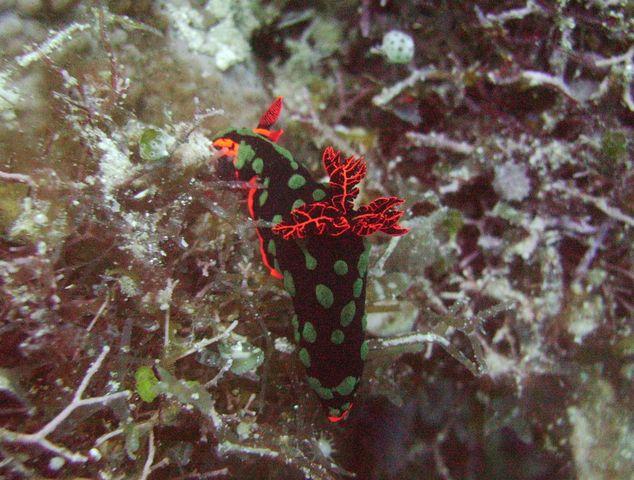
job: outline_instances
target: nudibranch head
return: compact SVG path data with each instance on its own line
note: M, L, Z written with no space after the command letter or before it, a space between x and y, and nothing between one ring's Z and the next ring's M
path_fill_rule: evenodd
M272 142L277 142L283 133L283 129L275 130L270 129L279 117L282 109L283 101L282 97L277 97L262 116L259 121L257 127L252 130L252 133L260 136ZM238 153L238 149L239 145L231 138L227 134L239 131L243 133L245 129L237 129L224 132L215 138L212 144L215 149L222 151L224 155L231 157L236 157Z

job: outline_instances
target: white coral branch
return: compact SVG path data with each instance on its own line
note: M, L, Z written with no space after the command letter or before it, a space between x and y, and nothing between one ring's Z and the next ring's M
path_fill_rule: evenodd
M471 154L475 151L475 147L469 143L457 141L449 138L443 133L432 132L428 133L408 132L405 136L416 146L424 146L443 150L447 150L458 154L467 155Z
M555 183L551 187L552 189L560 191L579 199L586 203L590 203L608 216L631 227L634 227L634 218L624 213L617 208L608 204L605 198L594 197L569 186L560 181Z
M477 5L473 7L481 25L486 28L490 28L494 26L494 24L503 24L509 20L522 19L534 13L545 14L544 10L532 0L529 0L524 7L514 9L506 10L498 14L491 14L493 13L484 14Z
M100 404L105 405L120 398L126 398L130 395L130 391L124 391L97 397L86 398L82 398L83 394L95 373L99 370L105 358L110 350L108 346L104 346L103 350L87 371L71 401L63 410L37 432L28 434L22 433L0 428L0 442L15 443L26 445L36 445L50 452L60 456L72 463L84 463L89 459L85 455L75 452L49 441L46 437L54 431L77 409L84 406Z
M222 441L216 448L217 453L221 456L230 455L253 456L263 458L267 458L282 462L300 471L306 479L317 480L334 480L335 476L328 471L323 465L309 460L301 450L291 447L278 451L262 446L254 446L242 445L228 441Z
M64 29L57 32L42 43L30 52L22 55L16 59L17 64L21 67L25 68L34 62L48 56L63 45L73 39L75 34L88 29L91 25L78 23L73 23Z
M142 473L139 480L146 480L149 476L152 470L152 466L154 459L155 454L155 450L154 435L152 428L149 433L148 444L148 453L146 461L144 465Z
M215 343L224 339L228 337L238 324L238 320L235 320L221 333L211 338L201 340L197 342L190 348L176 357L175 360L179 360L191 354L199 352L206 347L211 344Z
M508 77L502 77L495 72L490 72L488 75L489 80L495 84L504 85L518 82L523 80L531 86L546 86L554 88L560 91L572 99L580 103L584 102L588 99L577 96L564 81L561 77L554 76L546 72L531 70L523 70L519 74Z
M566 83L561 75L553 75L549 73L535 70L523 70L516 74L508 77L502 77L496 72L489 72L488 77L491 82L502 85L514 83L521 81L527 82L531 86L545 86L558 90L579 104L583 104L590 100L597 100L607 94L609 76L605 77L593 91L587 91L583 89L576 90ZM608 58L587 56L592 65L597 68L610 68L613 76L622 78L623 86L623 92L622 96L623 102L629 110L634 111L634 99L632 95L632 82L634 78L634 46L623 54Z
M385 87L380 93L373 97L372 101L377 106L384 106L401 93L404 89L411 87L420 81L424 81L437 74L440 72L433 66L415 70L405 79L389 87Z
M17 183L23 183L28 185L31 187L35 187L36 185L32 178L30 176L23 174L13 173L0 171L0 180Z
M632 46L624 53L620 55L615 56L606 58L598 58L594 60L595 66L599 68L605 68L614 66L621 63L632 64L634 56L634 46Z

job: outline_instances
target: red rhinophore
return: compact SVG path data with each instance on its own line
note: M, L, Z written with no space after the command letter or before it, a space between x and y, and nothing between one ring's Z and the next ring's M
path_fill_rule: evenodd
M261 117L258 123L257 128L268 129L276 122L280 115L282 109L283 101L283 97L280 96L275 99L264 114Z
M397 224L404 212L394 209L405 201L397 197L381 197L355 211L352 203L360 191L355 186L365 177L367 168L362 158L349 157L342 161L340 153L331 147L326 147L323 156L324 167L330 177L329 190L329 198L323 201L303 205L291 211L290 220L281 222L273 228L273 234L281 235L284 239L303 238L312 235L321 235L338 236L350 231L359 236L367 236L379 231L395 236L406 234L410 230Z
M283 97L280 96L276 98L269 107L266 112L262 115L254 132L264 136L273 142L277 142L283 133L283 129L275 130L271 130L270 127L276 122L280 115L283 103Z

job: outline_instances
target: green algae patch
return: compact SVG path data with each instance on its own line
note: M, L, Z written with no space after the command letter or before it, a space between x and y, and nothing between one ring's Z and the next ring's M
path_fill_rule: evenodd
M23 184L11 183L0 183L0 232L6 233L9 228L17 219L23 211L22 205L22 201L26 196L28 192L28 186Z
M231 361L230 371L237 375L243 375L256 370L264 362L264 352L259 348L246 341L242 341L231 344L223 342L219 344L220 357L226 361Z
M143 160L152 162L161 160L169 156L169 148L175 143L175 139L171 136L159 130L151 128L147 128L141 135L139 142L139 155Z
M153 402L159 393L157 386L159 381L150 367L146 366L140 366L135 373L135 390L143 401L148 403Z

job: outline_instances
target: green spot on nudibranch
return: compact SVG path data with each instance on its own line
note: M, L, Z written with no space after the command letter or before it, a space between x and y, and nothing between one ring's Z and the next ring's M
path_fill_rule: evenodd
M298 354L299 358L303 365L307 368L309 368L311 364L310 356L308 352L305 348L301 348Z
M331 389L324 387L322 387L318 389L317 388L316 393L322 398L328 400L329 400L335 397L334 396Z
M271 220L274 225L280 223L282 220L282 215L278 214L277 214L273 216L272 220Z
M275 243L273 239L270 239L268 243L267 250L270 254L275 255L276 253L276 247Z
M298 199L292 204L291 209L295 209L300 207L301 206L305 204L305 201L301 199Z
M317 261L316 258L311 255L306 248L302 248L305 258L306 269L311 270L311 271L315 269L317 265Z
M257 157L254 161L253 160L252 167L256 174L261 174L263 169L263 165L264 165L262 158Z
M363 361L365 361L367 357L369 351L369 347L368 342L367 340L363 342L360 349L360 356Z
M322 388L321 383L317 378L312 377L308 376L307 378L307 382L312 389L317 390L318 388Z
M266 201L268 197L268 190L264 190L260 195L258 201L260 207L262 207Z
M328 400L332 399L334 396L331 389L322 386L320 381L316 378L312 377L307 377L307 382L312 389L316 391L317 394L322 398Z
M235 159L234 165L236 169L240 170L244 167L246 163L250 161L255 155L255 152L252 147L245 143L241 142L238 149L238 153Z
M326 308L330 308L334 301L334 297L332 292L330 288L325 285L321 284L317 284L316 289L316 296L317 300L322 307Z
M304 244L299 245L305 257L305 260L306 268L311 271L315 269L317 265L317 261L316 258L311 255Z
M367 271L369 260L369 248L365 248L367 249L361 254L358 261L357 266L359 273L360 276L363 277Z
M317 337L317 333L314 327L311 322L305 322L304 327L303 325L302 335L305 340L309 343L313 343L315 342Z
M326 193L324 190L320 189L317 189L313 191L312 196L315 201L319 201L326 197Z
M284 157L291 162L291 167L293 163L298 163L296 162L295 162L290 152L286 149L280 146L276 143L272 142L271 144L276 152L283 156Z
M296 161L292 160L291 162L290 160L290 165L293 170L297 170L299 168L299 164Z
M346 262L342 260L337 260L334 264L334 271L339 275L343 275L347 274L348 270L348 266Z
M366 331L367 327L367 313L364 313L361 320L362 328L363 331Z
M342 330L336 329L331 334L331 342L337 345L339 345L344 342L345 336Z
M356 305L354 299L348 303L342 308L340 317L341 321L341 325L345 327L349 325L353 321L356 310Z
M338 393L343 396L350 395L354 389L357 383L357 378L352 376L348 376L336 387L333 389Z
M294 296L296 292L295 293L295 288L294 281L292 275L289 271L288 272L287 270L283 272L283 280L284 286L288 293L292 296Z
M294 174L289 178L288 183L288 187L295 190L305 185L306 181L305 177L301 175L297 174Z
M296 314L292 317L291 321L292 327L293 325L294 338L297 344L298 343L299 343L301 337L299 331L299 327L298 318Z
M363 279L361 278L357 278L353 284L353 295L355 298L359 298L362 292L363 284Z

